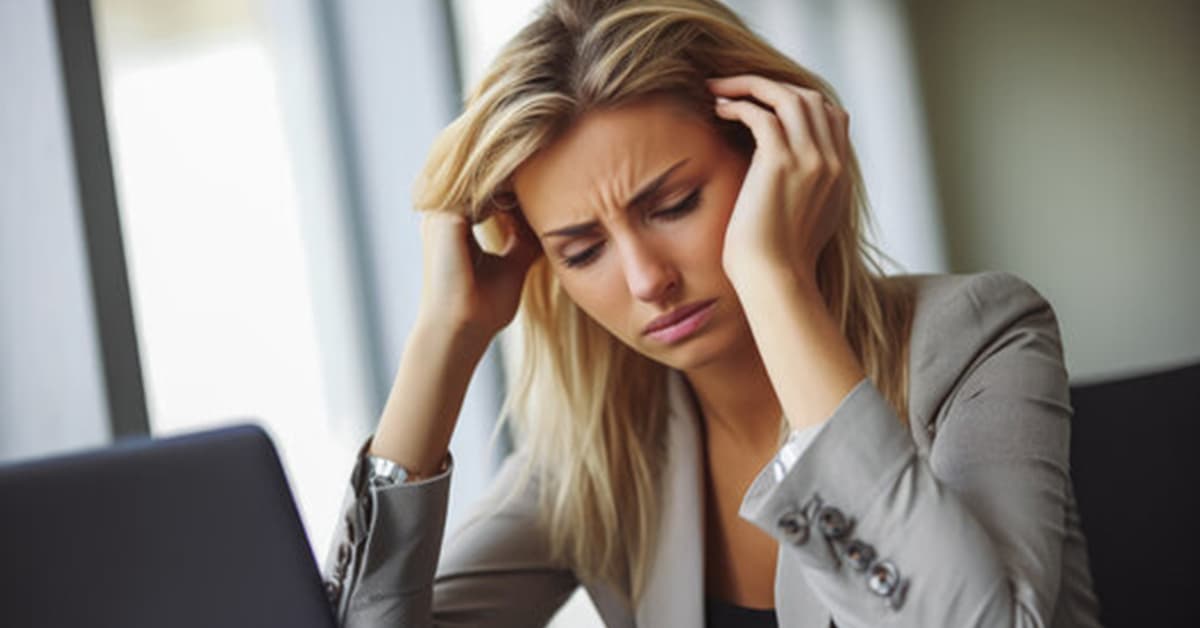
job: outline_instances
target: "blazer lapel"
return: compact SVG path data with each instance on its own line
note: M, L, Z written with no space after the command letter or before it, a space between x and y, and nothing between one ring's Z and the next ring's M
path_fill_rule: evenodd
M668 378L669 414L667 460L662 478L663 490L657 542L651 559L645 591L636 610L637 625L641 627L674 626L703 626L704 563L703 512L701 445L696 414L681 373L672 369Z
M704 626L704 559L705 541L703 534L704 512L702 442L698 424L699 418L682 373L672 369L668 378L669 415L667 459L662 478L663 492L657 542L651 560L645 592L635 612L636 626ZM798 564L794 564L788 552L781 545L777 563L775 594L779 626L790 628L823 628L829 626L830 616L805 581Z

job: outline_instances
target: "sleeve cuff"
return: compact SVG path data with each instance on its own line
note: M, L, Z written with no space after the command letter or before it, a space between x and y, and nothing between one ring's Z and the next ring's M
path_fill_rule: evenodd
M804 544L797 535L801 533L807 538L809 525L826 506L834 507L851 519L865 512L883 487L888 486L900 468L909 462L915 450L907 430L872 382L865 377L845 397L827 421L818 426L792 434L779 454L758 474L745 494L738 514L780 541L792 545ZM813 566L831 568L838 563L837 557L824 550L821 543L806 543L803 561Z
M348 508L346 524L349 528L346 535L354 559L346 592L369 598L382 595L411 594L432 582L440 551L454 459L448 452L445 469L436 475L384 487L376 487L369 482L368 457L373 434L359 448L351 478L351 486L354 503Z
M371 459L377 457L369 454L374 435L368 436L358 450L356 461L351 477L352 485L357 495L364 495L370 492L370 475ZM448 451L441 464L438 471L432 475L416 477L409 477L405 482L394 485L399 486L421 485L436 482L449 476L453 470L454 462L452 453Z
M776 483L781 482L819 434L827 422L823 422L819 424L800 429L795 429L790 432L780 450L769 464L769 468Z

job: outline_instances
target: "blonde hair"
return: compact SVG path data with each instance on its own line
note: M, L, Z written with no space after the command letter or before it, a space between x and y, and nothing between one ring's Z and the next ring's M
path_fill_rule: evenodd
M744 127L715 118L704 78L749 73L818 90L834 104L839 101L827 83L762 41L730 10L714 0L549 0L537 17L510 41L466 100L463 113L439 135L419 180L414 202L418 209L460 212L477 221L513 199L510 178L517 168L590 110L613 107L654 95L666 94L706 115L733 144L751 151L754 143ZM551 549L584 582L597 578L622 583L634 604L643 590L659 515L658 478L667 456L666 367L633 351L588 317L566 296L544 256L533 265L526 279L519 312L524 339L524 365L511 383L502 418L513 423L519 448L529 452L523 478L536 478ZM907 332L910 313L899 284L884 282L876 251L865 238L868 214L858 163L851 153L847 168L854 184L843 223L819 257L818 282L827 304L870 377L903 420L907 420Z

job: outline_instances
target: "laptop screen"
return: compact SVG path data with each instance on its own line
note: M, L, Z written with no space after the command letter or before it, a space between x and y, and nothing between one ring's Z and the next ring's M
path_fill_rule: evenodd
M109 448L0 467L0 623L9 626L109 626L127 628L251 627L328 628L335 626L317 566L273 445L261 427L246 425L162 439L125 441Z

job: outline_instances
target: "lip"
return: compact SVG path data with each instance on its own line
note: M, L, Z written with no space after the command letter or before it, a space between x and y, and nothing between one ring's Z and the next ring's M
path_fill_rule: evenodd
M694 333L707 321L711 314L717 298L705 301L684 305L652 320L643 330L642 334L664 342L674 342Z

